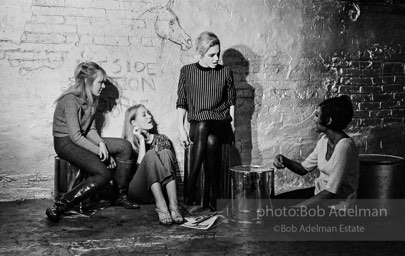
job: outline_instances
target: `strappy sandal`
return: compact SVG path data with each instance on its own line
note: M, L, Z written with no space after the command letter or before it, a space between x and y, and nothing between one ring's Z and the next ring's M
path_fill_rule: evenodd
M184 221L184 219L180 212L179 208L170 208L171 217L174 222L174 223L178 224L182 224Z
M158 215L159 220L160 224L165 225L172 225L173 223L172 218L169 212L170 211L162 211L161 209L157 208L155 208L155 210Z

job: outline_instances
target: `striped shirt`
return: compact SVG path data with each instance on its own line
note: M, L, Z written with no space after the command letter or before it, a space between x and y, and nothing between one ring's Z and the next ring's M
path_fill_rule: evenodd
M198 62L196 63L186 65L181 68L178 89L178 98L175 107L185 109L188 113L188 121L217 120L232 120L229 110L231 106L236 104L236 93L233 80L233 74L231 69L218 64L214 69L207 67L202 67Z

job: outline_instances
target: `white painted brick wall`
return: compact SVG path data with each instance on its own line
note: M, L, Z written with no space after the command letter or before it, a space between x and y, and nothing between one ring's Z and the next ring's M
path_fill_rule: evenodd
M238 88L236 145L244 163L271 164L273 155L280 152L293 157L303 158L313 147L316 140L310 117L315 106L326 94L321 75L315 72L311 82L306 72L300 71L304 64L297 64L298 68L291 72L291 77L286 77L293 59L300 59L303 43L301 32L303 10L288 1L281 5L278 0L258 1L239 0L223 1L175 0L172 9L160 8L167 4L169 0L34 0L30 1L16 0L13 5L0 1L0 65L0 111L0 142L0 174L15 179L13 183L4 183L0 195L0 200L23 198L51 197L53 186L53 169L52 118L54 107L53 102L70 83L75 66L82 61L95 61L101 64L112 77L116 79L121 94L118 103L106 117L103 135L119 137L121 133L124 112L129 105L143 102L151 111L159 125L160 131L166 134L174 143L179 163L183 164L183 152L177 141L175 100L180 68L184 65L195 61L195 45L190 49L181 49L181 41L190 37L193 41L202 31L211 30L221 38L223 55L232 48L235 55L226 60L233 63L236 87ZM184 31L178 29L172 36L178 39L162 39L156 34L156 30L168 23L170 19L177 20ZM158 25L153 23L165 14L170 16ZM302 179L294 179L293 185L305 183ZM312 71L315 66L305 67ZM298 49L296 53L290 49Z

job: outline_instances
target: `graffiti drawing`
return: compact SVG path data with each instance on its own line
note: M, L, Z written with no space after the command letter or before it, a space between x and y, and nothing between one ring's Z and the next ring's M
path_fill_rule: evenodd
M167 40L172 42L181 46L181 50L185 51L190 49L192 46L192 42L190 37L183 29L177 16L172 9L173 4L175 0L170 0L165 6L161 6L153 7L148 9L136 18L135 17L133 28L144 28L153 29L157 36L162 39L162 43Z

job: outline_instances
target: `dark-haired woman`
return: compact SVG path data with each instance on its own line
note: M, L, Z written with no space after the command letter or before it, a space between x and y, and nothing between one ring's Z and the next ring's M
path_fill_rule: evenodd
M273 163L276 168L287 168L299 175L304 175L316 168L320 170L320 174L315 181L315 187L307 189L289 192L280 195L275 198L305 199L307 194L311 197L295 206L302 206L311 207L316 205L323 204L322 200L327 199L336 199L341 201L343 205L356 197L359 175L359 165L358 152L354 141L343 131L350 122L353 116L353 110L351 101L349 97L344 95L339 97L328 99L320 103L314 115L314 120L316 127L316 132L321 134L314 151L301 163L292 160L280 154L276 156Z

